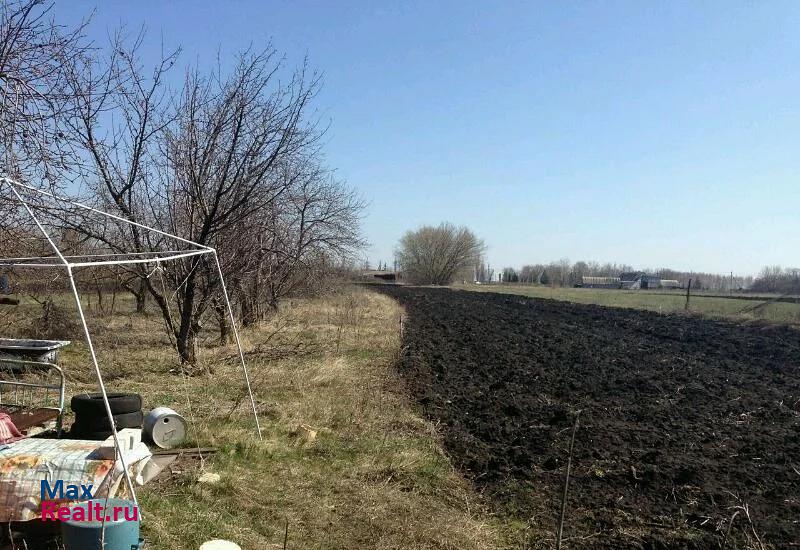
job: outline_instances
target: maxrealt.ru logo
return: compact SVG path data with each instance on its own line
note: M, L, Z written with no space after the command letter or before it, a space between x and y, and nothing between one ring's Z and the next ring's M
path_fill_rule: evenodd
M42 480L40 492L41 504L41 515L43 520L50 521L100 522L105 521L138 521L138 506L106 506L101 501L92 502L92 484L81 485L64 484L63 480L58 480L51 486L47 480ZM82 506L70 507L62 502L78 500L89 501L89 506Z

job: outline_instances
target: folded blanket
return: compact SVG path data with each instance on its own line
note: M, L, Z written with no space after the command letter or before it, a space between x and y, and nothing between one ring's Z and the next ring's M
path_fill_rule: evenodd
M14 424L10 416L6 413L0 413L0 445L11 443L19 440L25 437L20 432Z

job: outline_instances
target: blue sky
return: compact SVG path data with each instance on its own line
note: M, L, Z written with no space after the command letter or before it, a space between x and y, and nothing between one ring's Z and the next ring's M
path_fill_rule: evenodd
M641 267L667 266L685 270L753 273L766 264L800 265L800 32L800 3L794 2L548 2L179 2L72 1L57 5L58 18L66 21L97 8L90 32L99 40L121 22L135 28L144 23L150 32L144 58L153 60L162 46L183 46L182 64L214 62L218 48L224 61L239 49L272 41L292 65L308 54L312 66L324 73L325 86L315 106L331 125L325 148L329 164L370 202L364 223L371 262L390 261L396 241L409 228L446 221L469 226L486 241L492 266L519 265L560 259L614 261Z

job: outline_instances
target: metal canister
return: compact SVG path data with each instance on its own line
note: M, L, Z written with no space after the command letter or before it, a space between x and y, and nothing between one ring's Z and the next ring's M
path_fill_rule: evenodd
M167 449L176 447L186 438L187 430L187 425L185 420L182 416L172 409L168 407L158 407L153 409L145 416L143 425L144 433L151 441L161 448Z

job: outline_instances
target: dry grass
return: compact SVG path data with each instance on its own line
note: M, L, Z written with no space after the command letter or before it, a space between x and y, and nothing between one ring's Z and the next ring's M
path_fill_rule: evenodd
M158 316L131 316L129 304L112 317L91 317L109 390L141 392L147 408L167 404L185 415L191 424L191 443L218 447L218 453L195 468L186 467L169 482L147 486L140 491L144 518L143 529L152 549L196 549L205 539L231 538L246 549L283 548L284 531L288 522L288 548L321 549L497 548L499 524L487 517L466 483L455 473L440 446L434 428L415 413L391 367L400 347L399 306L387 297L359 289L349 289L329 298L288 302L272 320L244 334L265 441L256 441L249 403L241 400L243 383L233 348L204 346L200 356L205 371L192 377L179 374ZM84 345L75 343L63 356L70 394L96 388ZM196 479L200 469L221 474L219 485L199 484ZM317 431L317 440L309 444L296 435L299 424L307 424Z

